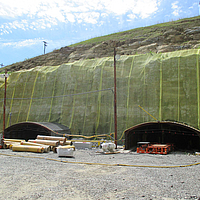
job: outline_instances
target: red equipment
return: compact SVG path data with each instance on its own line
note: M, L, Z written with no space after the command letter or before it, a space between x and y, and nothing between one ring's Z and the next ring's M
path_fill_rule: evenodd
M150 142L138 142L139 147L137 147L137 153L142 153L157 154L167 154L172 151L174 150L174 145L172 144L150 144Z

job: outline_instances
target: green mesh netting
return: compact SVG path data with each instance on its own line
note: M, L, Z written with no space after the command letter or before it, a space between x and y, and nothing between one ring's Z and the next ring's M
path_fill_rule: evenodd
M113 67L113 57L79 61L73 63L63 64L59 66L42 66L29 70L25 70L12 73L8 79L6 113L6 128L11 124L25 121L48 122L57 122L69 126L73 134L80 133L86 135L110 133L114 131L114 94L111 88L114 88ZM171 120L188 123L189 125L200 128L200 113L199 66L199 50L186 50L168 53L138 55L132 56L122 56L117 62L117 102L118 132L119 136L126 129L132 126L144 122L155 120L140 108L139 105L143 108L158 120ZM3 106L4 84L0 87L2 103L0 124L2 130L3 118Z

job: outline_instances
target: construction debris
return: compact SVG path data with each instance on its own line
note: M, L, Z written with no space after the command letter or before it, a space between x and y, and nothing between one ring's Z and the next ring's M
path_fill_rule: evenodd
M96 153L107 154L114 154L121 153L121 151L120 151L116 149L115 150L116 146L114 143L110 142L107 143L105 143L101 144L101 148L103 148L101 150L96 152Z
M59 157L73 157L74 155L75 150L75 146L60 146L55 149L57 149L57 153Z
M88 142L92 144L92 147L91 148L101 147L99 146L106 141L102 140L87 140L80 138L77 139L67 140L70 141L74 144L80 142L80 143L84 143ZM77 146L78 148L78 143Z
M75 142L73 143L76 148L79 149L87 149L85 148L90 149L92 148L92 143L90 142L86 142L82 141L84 142Z
M66 138L64 137L45 136L38 136L36 137L41 139L30 140L29 139L27 143L25 140L21 139L4 139L3 144L3 148L8 148L13 150L11 151L20 151L31 152L42 153L46 152L47 153L51 150L53 150L56 154L57 152L57 148L62 149L73 149L74 152L75 150L75 146L72 146L72 142L70 141L66 141ZM74 155L72 154L74 153L70 151L72 150L67 150L70 152L66 153L65 152L65 156L67 154L70 156ZM61 150L61 155L63 155L62 151L64 150ZM62 145L64 146L59 146Z
M103 143L102 146L103 151L106 152L114 152L114 151L116 147L117 146L113 143Z
M12 149L14 151L20 151L31 152L42 153L46 152L47 153L52 150L53 152L58 154L59 157L73 157L75 152L75 149L91 149L94 147L99 147L100 151L96 153L110 154L114 154L121 153L123 152L114 148L116 148L116 146L113 142L101 140L68 140L64 137L46 136L42 135L38 135L35 139L31 139L27 141L20 139L5 139L4 142L4 147Z

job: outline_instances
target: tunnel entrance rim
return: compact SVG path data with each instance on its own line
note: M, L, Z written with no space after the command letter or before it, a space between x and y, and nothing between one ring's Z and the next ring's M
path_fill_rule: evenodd
M125 149L132 149L136 147L137 146L137 142L142 142L140 141L147 142L168 143L172 143L177 142L177 137L181 137L182 136L186 138L184 142L186 143L187 138L192 138L193 136L193 141L192 142L196 144L194 146L200 150L200 131L197 129L191 126L187 125L183 123L170 121L156 121L158 122L153 121L155 122L147 122L139 124L129 128L124 131L125 135ZM197 136L197 140L195 139ZM179 145L177 146L181 146L181 144ZM186 146L189 145L188 143Z
M6 128L4 132L4 136L5 138L16 139L23 139L27 140L30 139L34 139L39 135L57 136L61 136L65 134L71 134L71 133L70 129L66 126L58 123L48 122L21 122L11 125L10 127Z

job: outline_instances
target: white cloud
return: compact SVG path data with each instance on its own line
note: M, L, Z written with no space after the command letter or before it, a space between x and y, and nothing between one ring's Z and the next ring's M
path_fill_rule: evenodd
M15 48L28 47L35 45L37 45L42 44L43 40L44 39L36 38L34 39L28 39L16 42L5 42L0 45L5 46L11 46Z
M129 20L126 21L131 21L131 19L135 19L137 16L134 14L128 14L130 15L126 15L129 17Z
M87 23L96 24L98 19L99 19L99 17L100 13L96 12L90 12L89 14L87 13L79 13L75 15L75 16L80 23L83 21Z
M105 18L106 17L109 15L106 13L101 13L101 17Z
M124 14L129 11L133 12L131 13L139 15L139 17L145 18L149 16L150 14L155 12L158 8L159 2L161 1L157 0L113 0L109 1L105 1L108 3L105 3L106 7L107 10L112 12L118 15Z
M145 18L149 17L150 15L158 10L158 7L161 0L66 0L36 0L32 1L24 0L0 0L0 17L3 18L8 19L12 22L5 24L4 29L9 32L11 32L11 29L21 29L25 30L32 29L34 30L42 28L42 29L49 28L58 24L59 22L64 23L86 23L97 24L100 16L105 18L111 14L118 16L123 15L129 12L128 16L130 20L136 17Z
M70 13L66 13L66 20L72 23L76 22L75 21L75 16L74 15Z
M171 6L173 10L174 10L172 14L175 16L178 16L181 11L181 7L178 6L179 2L177 1L176 1L172 3Z

